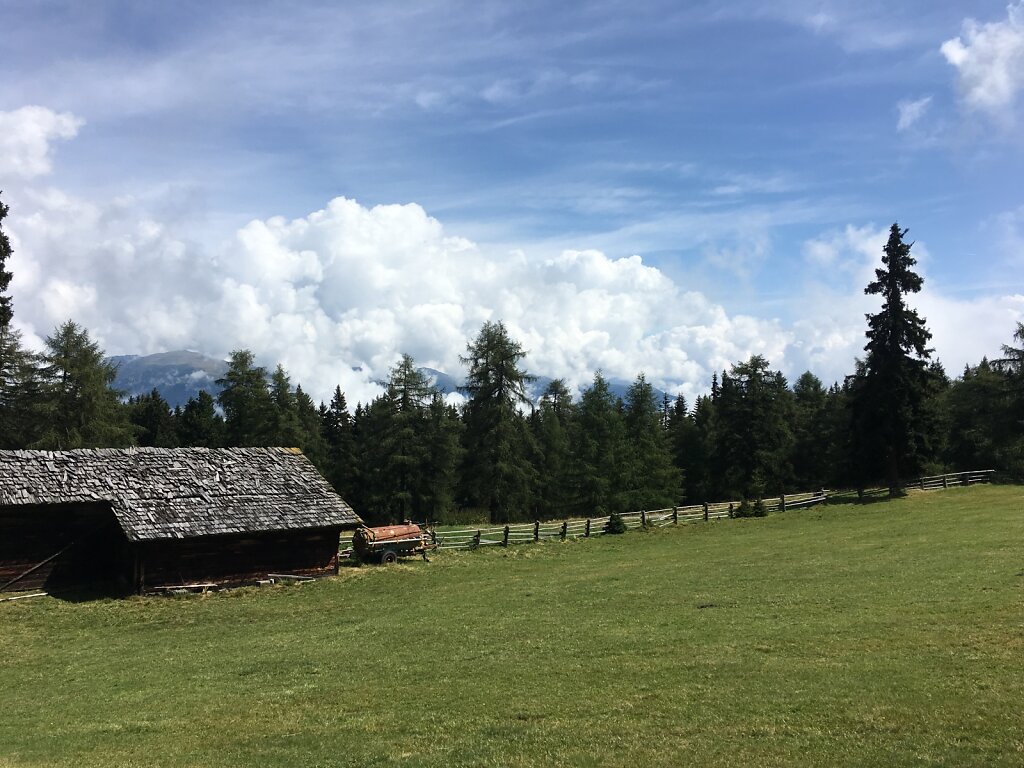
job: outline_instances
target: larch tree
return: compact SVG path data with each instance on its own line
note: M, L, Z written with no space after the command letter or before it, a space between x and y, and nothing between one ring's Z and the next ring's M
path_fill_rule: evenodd
M570 439L573 417L575 410L570 393L563 379L555 379L548 384L540 400L539 407L531 418L537 449L535 460L537 475L536 508L540 518L567 517L574 495L573 483L574 459Z
M41 357L42 369L41 377L42 387L38 416L42 426L41 435L33 447L60 450L97 447L122 447L134 444L134 433L126 408L121 401L121 393L112 388L117 368L108 361L97 343L91 340L86 330L69 320L44 341L46 348Z
M582 393L573 430L578 512L587 516L626 512L624 469L627 452L626 433L620 401L611 391L607 380L599 370L595 375L592 385Z
M215 383L222 388L217 400L224 412L226 444L231 447L251 447L266 446L273 436L275 404L268 387L266 369L256 365L253 352L241 348L230 353L228 371Z
M678 502L682 489L682 473L674 466L669 438L652 386L641 373L629 388L625 399L624 422L626 438L626 447L623 470L624 478L624 504L627 510L652 509L668 507Z
M429 422L428 411L434 392L425 376L416 366L412 357L405 353L401 359L390 371L383 400L387 404L386 417L379 440L383 449L383 475L387 482L387 496L390 501L390 514L404 520L419 516L426 485L425 468L430 448L427 439Z
M467 354L460 359L469 369L463 392L468 398L465 409L464 493L469 504L486 510L492 522L502 523L525 516L531 505L531 489L535 482L533 466L530 461L532 453L532 437L519 407L529 404L525 386L533 379L520 366L526 353L521 345L510 337L503 323L487 321L467 348Z

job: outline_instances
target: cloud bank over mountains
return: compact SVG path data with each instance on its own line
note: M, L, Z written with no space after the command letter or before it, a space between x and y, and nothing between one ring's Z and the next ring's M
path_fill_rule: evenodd
M887 226L865 226L827 233L805 245L806 283L794 288L788 319L758 317L710 301L697 286L682 285L638 256L614 257L596 250L494 250L458 236L416 203L367 207L341 196L303 217L254 219L220 243L190 239L195 221L166 196L87 201L43 183L51 164L52 142L72 138L82 122L74 116L35 107L0 114L0 120L26 149L3 199L12 209L6 224L12 239L16 322L35 347L59 323L70 318L86 326L109 354L146 354L185 347L220 356L239 346L253 349L262 364L282 363L313 396L324 399L339 383L353 402L368 399L401 353L411 354L419 365L459 374L459 355L485 320L502 320L528 351L528 369L583 385L601 368L609 377L631 379L642 370L657 387L691 397L707 389L712 373L757 352L792 377L809 368L829 383L849 372L863 345L864 313L876 308L861 292L879 260ZM928 289L917 301L935 333L935 346L950 368L995 352L1024 313L1024 296L963 302ZM928 250L920 243L914 249L927 275Z

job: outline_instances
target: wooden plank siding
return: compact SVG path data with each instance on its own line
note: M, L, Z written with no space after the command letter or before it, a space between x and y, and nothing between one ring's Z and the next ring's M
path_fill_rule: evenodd
M338 547L340 527L329 528L141 542L132 545L138 557L137 590L142 592L157 588L202 583L212 583L222 586L234 586L253 583L271 573L282 573L314 577L336 574L338 570Z

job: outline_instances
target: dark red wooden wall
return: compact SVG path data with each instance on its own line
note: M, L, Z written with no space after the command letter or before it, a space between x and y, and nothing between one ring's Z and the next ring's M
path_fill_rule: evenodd
M218 536L135 543L139 566L137 587L143 591L157 587L205 583L211 583L226 586L252 583L272 573L277 573L316 577L337 573L340 527Z

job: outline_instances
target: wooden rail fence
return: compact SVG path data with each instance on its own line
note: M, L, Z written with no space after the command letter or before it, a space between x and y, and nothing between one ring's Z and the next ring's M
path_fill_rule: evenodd
M455 530L430 529L433 542L439 549L474 549L491 546L509 546L555 540L563 541L604 535L611 515L556 521L519 523L502 526L472 527ZM657 527L731 518L741 502L731 501L623 513L619 515L627 529ZM909 488L927 491L990 482L994 470L980 470L917 478L905 485ZM809 507L826 502L837 495L826 489L762 499L766 512L776 512ZM345 537L340 541L343 555L351 552L351 537Z

